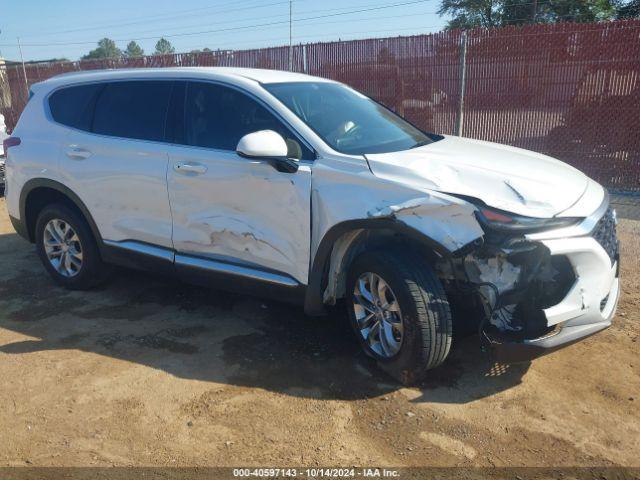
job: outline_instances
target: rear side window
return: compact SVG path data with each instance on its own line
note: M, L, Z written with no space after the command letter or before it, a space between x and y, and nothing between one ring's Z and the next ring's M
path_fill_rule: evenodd
M90 84L64 88L56 91L49 97L49 104L52 116L56 122L72 127L83 130L90 131L93 111L93 106L98 92L102 89L103 85L99 84Z
M96 101L92 132L100 134L135 139L162 141L164 137L164 130L167 111L173 82L169 81L130 81L128 82L117 82L106 84Z

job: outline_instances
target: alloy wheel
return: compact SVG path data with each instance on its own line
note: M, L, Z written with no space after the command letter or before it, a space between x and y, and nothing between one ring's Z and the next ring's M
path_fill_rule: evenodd
M390 358L396 355L400 350L402 345L404 330L402 315L397 299L391 288L383 278L377 274L370 272L361 274L356 282L353 294L353 303L358 331L372 351L384 358Z
M59 219L52 219L46 225L44 229L44 247L46 255L50 263L58 273L66 277L74 277L79 273L82 267L83 257L82 246L79 237L71 225L63 220Z

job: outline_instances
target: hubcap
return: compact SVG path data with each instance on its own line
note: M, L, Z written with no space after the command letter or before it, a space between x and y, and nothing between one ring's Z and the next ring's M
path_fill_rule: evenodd
M375 273L368 272L362 274L356 282L353 295L354 309L357 325L360 333L372 350L377 354L383 357L388 358L395 356L400 350L402 344L404 327L400 308L396 296L384 279Z
M72 277L78 274L81 270L83 258L82 247L79 237L72 227L64 221L59 219L53 219L48 222L44 230L44 246L45 252L50 263L58 273L66 277Z

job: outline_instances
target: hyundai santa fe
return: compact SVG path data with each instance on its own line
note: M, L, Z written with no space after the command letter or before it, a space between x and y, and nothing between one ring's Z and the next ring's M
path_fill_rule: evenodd
M381 105L341 83L300 74L256 69L216 68L169 68L86 72L59 76L32 86L31 97L11 137L5 140L8 212L16 231L35 245L44 267L56 282L71 289L90 289L106 279L110 263L158 271L210 286L244 291L301 304L308 315L321 315L338 302L346 304L351 325L364 351L389 373L408 385L422 380L428 370L444 362L450 350L454 331L477 330L482 343L506 361L528 360L610 327L619 297L617 224L606 190L579 171L553 158L513 147L424 132Z

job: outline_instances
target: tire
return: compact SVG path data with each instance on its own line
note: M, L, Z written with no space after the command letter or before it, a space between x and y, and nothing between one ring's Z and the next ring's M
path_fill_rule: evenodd
M346 302L350 322L357 337L366 354L374 358L382 369L405 385L417 384L424 379L428 371L444 362L450 350L452 339L452 317L450 307L442 285L428 263L418 255L391 251L374 251L361 253L354 261L347 276L347 287ZM363 296L355 293L358 286L367 291L367 277L372 272L385 282L391 291L391 295L387 292L383 297L391 310L399 308L399 312L387 312L394 317L393 326L399 317L402 324L402 335L394 326L391 330L393 334L393 341L383 342L380 334L380 346L371 344L358 324L358 314L365 323L363 315L371 313L360 305ZM384 348L384 344L393 346L399 344L399 350L394 354L394 348ZM393 297L399 306L392 306ZM362 279L364 283L356 285Z
M111 270L109 266L105 265L102 261L96 241L86 221L81 214L63 204L54 204L45 206L38 216L35 229L36 245L37 252L45 268L55 282L69 289L76 290L87 290L97 286L106 280ZM76 234L77 242L72 242L74 246L66 248L82 255L79 267L73 262L73 275L66 275L56 268L49 258L45 244L45 237L49 238L49 245L54 242L49 231L45 232L48 226L53 225L49 222L60 222L71 230L64 231ZM58 251L58 247L53 247Z

